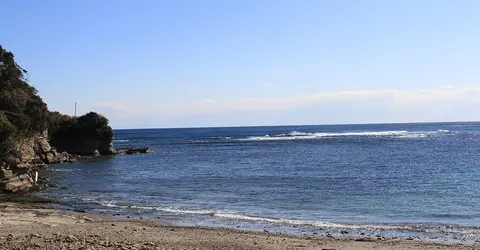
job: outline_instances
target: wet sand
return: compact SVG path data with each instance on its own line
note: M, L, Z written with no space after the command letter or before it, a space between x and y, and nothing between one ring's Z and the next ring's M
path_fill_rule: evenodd
M395 240L371 238L339 239L322 236L294 236L225 229L217 229L173 226L156 222L140 221L119 221L111 220L85 213L72 212L53 208L45 205L23 204L3 202L0 205L0 249L166 249L291 249L431 249L480 249L480 244L470 245L445 245L416 240Z

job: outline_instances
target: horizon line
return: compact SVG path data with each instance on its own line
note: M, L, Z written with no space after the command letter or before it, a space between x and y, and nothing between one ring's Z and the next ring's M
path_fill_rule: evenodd
M114 130L141 130L162 129L200 129L223 128L244 128L267 127L280 127L303 126L331 126L354 125L384 125L407 124L429 124L427 123L436 124L443 123L447 124L464 123L480 123L480 121L417 121L415 122L384 122L362 123L344 123L330 124L326 123L322 124L297 124L275 125L237 125L215 126L209 126L175 127L150 127L128 128L111 128Z

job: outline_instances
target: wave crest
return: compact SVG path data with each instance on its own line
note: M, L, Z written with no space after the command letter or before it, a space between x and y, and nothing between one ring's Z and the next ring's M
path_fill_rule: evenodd
M131 140L124 140L120 139L119 140L115 140L112 142L116 143L115 142L117 143L128 142Z
M255 136L237 139L239 141L263 141L286 140L309 139L331 138L342 137L386 137L409 138L417 138L428 137L433 135L437 133L446 133L450 131L446 130L442 130L429 132L410 132L403 130L397 131L374 131L352 132L343 132L339 133L329 132L305 132L293 131L289 133L285 134L271 135L259 136Z
M175 208L173 207L140 206L130 205L118 205L114 202L102 202L97 204L99 204L104 206L128 209L152 210L182 215L190 215L213 216L221 219L232 220L256 222L260 222L292 226L301 226L323 228L339 229L362 230L399 230L418 231L422 231L427 229L432 230L445 230L445 227L425 227L425 225L371 225L349 224L344 224L321 221L314 221L279 218L272 218L249 215L242 213L223 211L208 210L200 209L196 210Z

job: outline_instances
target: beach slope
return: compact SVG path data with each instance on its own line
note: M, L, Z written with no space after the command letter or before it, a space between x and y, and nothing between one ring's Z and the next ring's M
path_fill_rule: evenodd
M177 227L158 223L143 221L112 221L85 213L80 213L61 210L43 206L17 204L13 203L0 203L0 249L320 249L461 249L480 249L478 245L444 245L418 241L368 239L338 239L323 237L292 236L223 229L216 229L185 227Z

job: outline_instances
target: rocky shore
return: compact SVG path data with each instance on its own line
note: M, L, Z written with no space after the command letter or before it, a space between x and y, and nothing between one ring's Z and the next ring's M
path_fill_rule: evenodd
M76 162L76 157L66 152L59 153L56 149L51 147L48 141L48 137L46 133L43 133L24 138L18 141L15 148L10 157L8 157L7 161L0 162L0 192L14 192L31 188L35 183L35 172L38 168L46 166L48 164L65 163Z
M151 149L147 147L140 148L132 147L115 150L113 146L113 135L107 139L91 138L84 137L80 138L74 138L74 141L70 141L57 139L52 142L47 131L41 133L37 133L17 140L7 159L0 160L0 193L8 193L22 191L34 188L38 184L49 186L48 180L42 179L37 182L35 173L41 168L51 164L66 163L71 163L75 162L79 159L88 158L103 155L128 154L151 153ZM52 143L56 147L51 147ZM88 114L87 115L93 116L95 115ZM112 128L108 127L109 131ZM68 132L71 134L75 132Z
M141 148L133 147L130 147L126 148L122 148L116 149L116 154L138 154L149 153L152 151L151 148L147 147L139 147Z
M47 105L39 95L37 89L29 84L26 74L28 72L18 64L13 53L5 49L0 45L0 189L0 193L15 192L27 190L35 186L38 177L37 172L38 168L51 164L73 162L79 157L89 157L103 155L113 155L117 153L113 145L114 133L106 117L95 112L91 112L78 116L72 116L49 110ZM127 154L143 153L149 150L145 148L132 148L121 151Z
M406 240L339 238L320 236L293 236L277 234L251 232L226 229L217 229L190 227L176 227L165 224L146 221L115 221L85 213L58 210L42 205L10 203L0 202L0 249L138 249L231 249L235 250L260 249L316 249L320 250L333 249L446 249L480 249L480 245L451 245L437 244L416 240Z
M45 177L41 177L37 180L34 180L35 172L44 167L51 164L66 163L73 163L79 160L85 159L102 155L98 150L89 150L93 152L90 156L86 156L71 154L66 152L58 153L55 148L50 146L45 136L38 136L18 143L18 148L15 154L17 157L12 157L12 161L8 163L0 162L0 193L5 192L9 193L26 190L33 188L53 187L53 184ZM127 148L113 149L114 155L126 154L126 155L150 153L152 150L148 147L131 147Z

